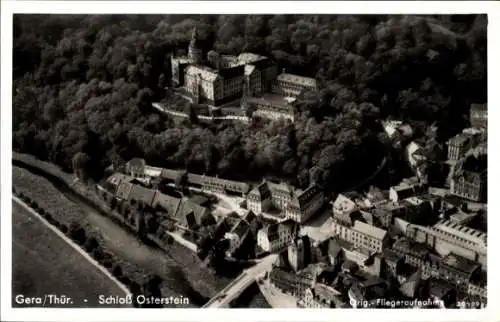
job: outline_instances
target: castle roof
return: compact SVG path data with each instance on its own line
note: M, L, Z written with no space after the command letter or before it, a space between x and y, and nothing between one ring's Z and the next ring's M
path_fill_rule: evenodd
M316 87L317 83L316 79L307 77L300 76L293 74L285 73L281 73L277 78L278 81L282 81L292 83L301 86L312 87Z

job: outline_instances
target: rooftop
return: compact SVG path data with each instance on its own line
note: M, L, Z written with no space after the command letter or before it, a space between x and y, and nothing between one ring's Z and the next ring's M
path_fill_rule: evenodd
M471 274L480 266L479 264L473 261L454 253L449 253L448 255L443 258L441 262L446 265L454 268L462 272L470 275Z
M441 231L461 238L475 243L477 244L486 246L487 236L485 233L475 229L470 228L466 226L455 223L449 220L439 220L433 227L433 229Z
M367 224L362 222L358 220L356 220L354 224L353 229L366 235L368 235L376 239L382 240L387 234L387 231Z
M281 73L277 78L278 81L282 81L289 82L296 84L300 86L315 87L317 86L317 82L316 79L307 77L300 76L293 74L285 73Z

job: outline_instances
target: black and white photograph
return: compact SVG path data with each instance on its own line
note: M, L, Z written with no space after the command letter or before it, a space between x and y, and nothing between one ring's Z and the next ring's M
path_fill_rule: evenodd
M484 309L489 305L488 260L488 29L491 19L487 13L413 14L336 14L333 3L331 13L134 13L12 13L12 46L1 49L12 53L11 75L11 102L4 106L4 89L2 84L2 109L12 109L8 159L2 135L2 182L4 163L9 163L9 186L2 184L2 217L10 216L8 227L2 222L2 234L11 229L11 245L2 245L2 253L11 247L10 284L9 298L1 298L13 309L123 308L316 309L418 309L423 310ZM10 213L4 213L4 204L9 203Z

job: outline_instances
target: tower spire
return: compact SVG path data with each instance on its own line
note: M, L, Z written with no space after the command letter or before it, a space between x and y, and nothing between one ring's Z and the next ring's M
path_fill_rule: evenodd
M198 39L198 35L197 26L195 25L192 32L191 41L191 45L195 45Z

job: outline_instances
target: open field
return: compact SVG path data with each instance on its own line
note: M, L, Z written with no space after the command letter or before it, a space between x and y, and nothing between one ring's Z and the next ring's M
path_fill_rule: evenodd
M13 239L12 248L12 283L13 307L21 307L14 300L15 295L34 296L44 297L49 294L66 295L74 299L70 307L98 307L98 295L115 295L124 296L125 294L123 290L88 261L80 254L23 207L14 201L12 205ZM44 307L64 307L61 305L50 305L47 300ZM105 307L120 307L119 305L111 306Z

